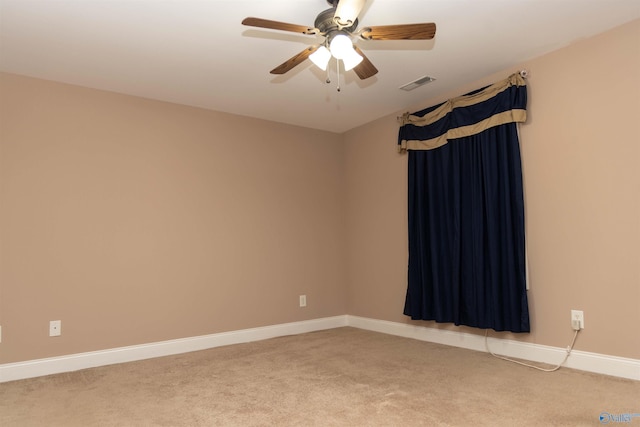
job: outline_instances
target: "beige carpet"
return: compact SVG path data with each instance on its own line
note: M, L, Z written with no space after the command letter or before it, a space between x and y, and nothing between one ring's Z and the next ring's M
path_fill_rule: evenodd
M615 414L640 413L640 382L592 374L563 368L553 373L545 373L497 359L487 354L350 328L329 330L179 355L0 384L0 426L367 426L598 426L601 412ZM640 417L634 417L629 425L640 425Z

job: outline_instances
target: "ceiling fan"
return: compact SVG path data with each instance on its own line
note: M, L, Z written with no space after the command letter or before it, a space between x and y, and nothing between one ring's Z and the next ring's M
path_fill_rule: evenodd
M332 7L320 13L316 18L313 27L251 17L247 17L242 21L242 25L293 32L308 35L319 35L324 36L324 41L318 45L310 46L270 71L271 74L284 74L308 58L325 71L331 57L342 60L346 71L353 69L359 78L364 80L375 75L378 71L375 67L358 47L353 44L353 39L360 38L366 40L422 40L431 39L435 36L436 28L435 23L423 23L364 27L358 30L358 16L367 0L326 0Z

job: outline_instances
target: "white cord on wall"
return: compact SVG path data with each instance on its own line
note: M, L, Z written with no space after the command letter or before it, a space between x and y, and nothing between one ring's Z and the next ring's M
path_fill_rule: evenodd
M488 334L489 330L485 330L485 347L488 353L497 358L514 363L535 369L545 372L552 372L557 370L565 363L573 349L577 336L580 330L578 328L575 332L573 339L570 346L566 350L566 354L563 360L556 366L552 368L544 368L516 360L508 358L504 356L497 355L490 350L488 344Z

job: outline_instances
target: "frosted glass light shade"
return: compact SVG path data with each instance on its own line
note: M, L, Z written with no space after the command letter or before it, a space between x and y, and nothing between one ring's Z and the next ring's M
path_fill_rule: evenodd
M338 59L342 59L351 53L348 51L353 51L353 45L350 38L343 34L338 34L331 40L329 49L334 57Z
M349 53L342 58L343 64L344 62L345 71L348 71L352 69L360 63L363 59L363 57L359 54L352 48L351 48Z
M309 56L309 59L317 66L323 70L326 70L330 59L331 55L330 51L324 46L320 46L316 51Z

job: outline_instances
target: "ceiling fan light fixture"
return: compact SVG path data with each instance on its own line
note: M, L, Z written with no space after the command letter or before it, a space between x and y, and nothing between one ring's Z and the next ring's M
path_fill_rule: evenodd
M332 56L330 51L324 46L320 46L314 53L309 56L309 59L317 66L322 70L326 70L329 62Z

